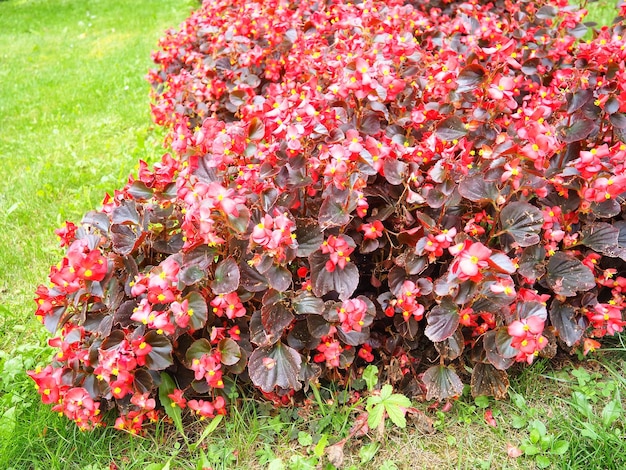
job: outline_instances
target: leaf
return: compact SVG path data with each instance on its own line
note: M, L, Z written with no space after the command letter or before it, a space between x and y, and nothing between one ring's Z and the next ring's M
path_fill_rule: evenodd
M309 256L319 249L324 240L323 232L316 220L310 219L296 219L296 239L298 244L297 253L297 257L307 257Z
M401 185L404 181L407 175L408 166L407 163L397 160L393 158L386 158L383 163L383 170L385 178L391 185Z
M175 383L168 373L163 372L160 374L161 382L159 388L159 399L161 404L164 408L167 415L173 420L178 431L184 436L184 430L182 422L180 406L172 406L173 401L169 397L168 395L173 393L176 388Z
M611 123L615 128L622 129L626 129L626 114L622 113L614 113L609 116L609 119Z
M558 12L558 11L554 6L550 5L546 5L542 7L536 12L536 18L543 19L551 19L555 17Z
M489 266L493 268L501 273L511 274L515 273L516 269L517 269L510 258L505 254L501 252L494 252L490 257L488 261Z
M499 192L495 182L485 180L484 175L474 175L463 179L459 184L458 189L460 195L469 200L475 202L480 202L495 201L499 196Z
M579 260L563 252L557 252L551 257L547 267L546 281L548 285L556 294L568 297L575 296L577 292L583 292L592 289L596 284L593 272Z
M250 218L250 213L247 207L241 204L237 205L238 216L228 213L227 216L227 221L230 228L231 228L240 235L240 239L244 235L248 226Z
M111 213L111 219L113 224L123 224L130 223L136 225L139 223L139 215L136 209L135 201L121 201L120 205L114 208Z
M172 351L172 345L166 336L157 333L155 330L151 330L145 335L144 340L147 344L151 346L151 350L146 357L146 365L148 369L156 371L165 369L173 364Z
M622 405L620 400L616 397L607 403L604 407L601 413L602 421L603 426L608 429L616 420L620 418L623 410Z
M248 370L250 377L255 386L260 388L267 393L273 391L275 387L288 390L291 389L298 391L302 386L298 378L301 367L302 359L300 355L297 351L279 342L270 347L264 348L259 347L253 351L249 359Z
M540 245L535 245L525 248L523 251L519 263L518 273L532 281L539 278L545 274L545 249Z
M453 335L457 328L458 327L460 318L458 312L458 307L448 299L444 299L440 305L436 305L427 315L427 322L428 324L425 330L426 335L432 342L441 342Z
M450 116L439 123L435 131L435 133L441 140L449 142L464 137L468 132L462 120L455 116Z
M538 244L540 240L539 234L544 221L542 213L538 208L530 204L522 202L512 202L505 206L500 213L500 221L502 226L502 230L510 234L521 247L526 247Z
M368 427L371 429L376 429L384 419L385 408L382 404L378 404L371 407L371 408L368 412Z
M273 264L263 273L272 288L280 292L286 291L291 286L292 280L292 275L290 271L285 267L280 265Z
M225 365L230 366L234 365L238 363L242 356L241 348L239 346L233 339L229 338L224 338L218 342L217 348L221 355L221 363Z
M549 314L550 318L550 322L557 332L560 339L565 342L567 346L572 347L580 341L584 332L578 323L576 316L576 309L571 305L559 302L556 298L551 303Z
M267 280L263 274L259 273L257 269L249 265L245 261L240 264L240 285L249 292L263 292L268 289L268 284Z
M596 223L585 225L581 231L580 243L592 249L597 252L604 254L608 254L615 251L618 247L618 241L620 230L612 225L607 223Z
M349 299L356 289L359 282L359 271L355 264L351 262L347 263L343 270L337 266L332 273L326 270L326 262L330 259L328 255L323 254L319 251L309 257L311 272L311 281L314 294L318 297L322 297L332 291L336 291L342 301Z
M529 75L533 75L537 73L537 68L540 63L540 59L538 58L531 58L523 63L521 69L524 74Z
M326 228L345 225L351 220L351 212L356 208L356 204L351 202L350 198L341 199L335 196L328 196L324 198L319 210L318 219L319 225ZM346 190L345 193L349 193Z
M263 121L259 118L255 116L250 121L248 128L248 138L252 141L257 141L262 140L265 135L265 125Z
M83 224L90 225L98 229L103 232L109 231L110 221L109 217L105 214L100 212L94 211L89 211L83 218L81 222Z
M484 68L477 64L470 64L461 70L457 78L458 86L456 92L461 93L473 90L485 81L486 73Z
M568 449L569 449L569 442L561 439L562 440L556 440L553 444L551 449L551 453L554 455L564 455L566 454Z
M113 246L113 250L117 253L123 256L129 255L133 250L139 237L132 228L126 225L118 224L113 224L110 229L112 242Z
M459 396L463 393L463 384L455 371L442 365L437 365L429 368L424 374L422 379L427 389L426 399L429 400L433 399L442 400Z
M498 370L504 371L510 367L515 361L514 357L516 356L518 351L513 348L505 349L506 344L503 337L506 331L506 327L501 327L501 329L487 331L483 337L483 346L487 360ZM503 350L506 354L501 353L498 348L498 341L503 342ZM514 349L515 355L511 354ZM508 337L508 332L506 334Z
M135 181L128 187L128 192L134 199L139 200L147 200L152 198L154 193L153 189L149 188L143 182L139 181Z
M545 321L547 318L547 310L545 305L543 302L535 301L519 301L516 306L516 315L521 319L525 319L531 316L535 316L540 318Z
M193 265L186 268L180 270L178 277L179 281L186 286L190 286L196 284L202 280L203 280L205 276L205 272L195 265Z
M366 385L368 391L373 391L375 387L378 382L378 376L379 370L377 366L370 364L365 368L363 372L362 377L365 381Z
M324 310L324 301L321 299L307 292L302 292L292 299L291 303L296 313L300 315L321 314Z
M563 142L567 143L571 143L581 141L587 138L595 128L595 125L593 121L587 119L579 118L570 127L564 128L560 128L558 131L558 135Z
M210 355L213 350L211 343L205 338L200 338L192 343L187 350L185 354L185 359L190 365L194 359L200 359L204 355Z
M239 267L233 257L228 257L220 262L216 268L213 281L210 284L213 293L217 295L230 293L235 291L239 287L240 275Z
M589 101L593 99L593 91L590 89L585 89L583 90L579 90L576 92L567 96L567 101L568 105L567 112L568 114L572 114L579 109L586 105Z
M461 328L457 328L453 335L441 342L435 342L434 345L436 349L439 353L445 360L450 361L455 359L459 357L462 353L464 349L464 337Z
M621 210L620 204L617 200L613 199L610 199L599 202L591 202L590 212L598 218L610 218L620 214Z
M478 363L474 365L471 378L471 392L473 397L485 395L492 396L497 400L504 399L507 397L509 384L508 376L505 371L496 369L492 364Z
M189 445L189 449L193 452L197 449L208 436L215 431L225 416L219 414L214 417L211 421L205 428L199 438L194 442Z
M193 291L182 299L188 301L188 313L190 313L190 321L189 325L192 330L199 330L205 326L208 318L208 309L207 302L199 292Z
M261 320L264 329L269 336L280 338L287 327L291 324L295 317L291 311L286 306L282 297L278 292L269 290L263 299L263 305L261 311Z

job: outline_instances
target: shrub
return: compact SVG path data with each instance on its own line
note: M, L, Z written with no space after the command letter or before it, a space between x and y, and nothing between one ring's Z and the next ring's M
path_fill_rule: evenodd
M145 420L158 417L157 387L175 378L176 388L160 386L163 399L207 417L224 412L230 388L250 385L276 401L287 403L312 380L332 380L348 387L370 361L383 364L387 380L406 392L443 400L460 395L469 369L472 393L506 397L509 367L565 351L599 348L598 338L623 330L626 236L622 205L626 184L626 84L623 6L614 26L597 31L593 40L581 42L585 12L560 1L463 3L448 11L397 2L208 1L177 30L168 32L153 57L159 68L151 72L154 121L171 129L166 140L172 151L151 169L142 161L138 174L77 226L69 223L57 232L68 253L50 272L50 285L37 289L37 314L55 337L49 343L60 350L50 366L30 373L45 401L87 430L101 421L101 410L117 409L116 427L139 433Z

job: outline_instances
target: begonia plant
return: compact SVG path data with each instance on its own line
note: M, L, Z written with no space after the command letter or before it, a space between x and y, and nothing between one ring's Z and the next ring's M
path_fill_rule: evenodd
M205 417L225 413L229 388L256 389L279 403L299 399L310 382L330 380L348 387L369 362L382 365L384 379L406 393L441 400L459 396L468 381L473 395L507 396L509 367L565 351L594 350L603 337L623 330L626 240L623 204L626 187L626 49L624 38L626 7L621 6L614 25L593 32L593 39L583 41L585 10L557 0L425 4L399 1L273 1L208 0L176 30L169 31L153 56L158 67L151 72L154 122L169 129L166 143L172 151L151 168L143 161L136 176L77 225L68 223L57 232L68 253L50 272L50 285L37 288L37 315L55 336L49 344L59 350L50 366L30 373L43 399L86 430L102 422L102 411L116 409L116 427L136 433L160 412L158 386L174 379L175 387L165 393L174 405Z

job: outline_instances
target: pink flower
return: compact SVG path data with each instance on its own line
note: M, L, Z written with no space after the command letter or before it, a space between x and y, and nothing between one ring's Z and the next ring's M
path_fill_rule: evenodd
M491 250L479 242L474 242L467 240L463 243L455 245L449 248L449 252L453 255L457 257L451 267L451 272L456 275L461 280L479 280L480 277L479 270L488 267L488 260L492 253Z

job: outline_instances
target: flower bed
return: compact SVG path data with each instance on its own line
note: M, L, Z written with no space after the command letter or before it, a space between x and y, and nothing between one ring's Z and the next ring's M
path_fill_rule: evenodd
M599 339L623 329L626 235L622 204L626 186L626 52L623 39L625 6L613 28L602 28L591 41L581 41L585 11L568 6L566 1L463 3L446 10L400 2L208 1L177 30L168 32L154 56L158 68L151 72L154 122L170 129L166 142L172 151L151 169L142 161L137 176L76 225L68 223L58 233L68 253L50 272L50 285L37 288L37 314L55 337L49 344L60 349L51 365L31 373L43 400L87 430L101 422L101 411L117 408L116 427L139 433L145 420L158 418L157 391L161 384L162 398L207 418L225 412L229 388L250 385L276 401L288 402L312 380L332 380L348 386L370 362L385 365L385 380L405 391L440 400L461 395L467 367L473 395L507 396L508 367L580 348L586 353L600 346Z

